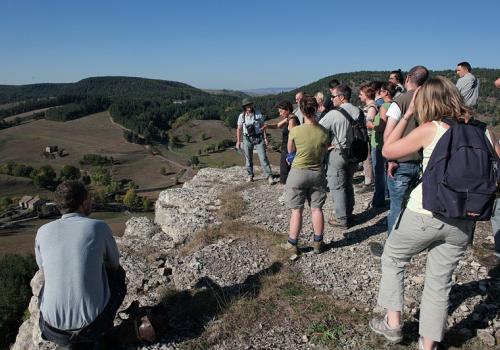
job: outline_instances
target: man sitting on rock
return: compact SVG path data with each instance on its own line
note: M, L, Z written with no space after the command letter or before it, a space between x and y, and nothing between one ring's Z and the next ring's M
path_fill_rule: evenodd
M44 225L38 230L35 244L36 260L39 267L43 272L45 281L40 297L40 318L39 323L43 338L63 346L80 344L84 346L99 343L102 335L113 327L113 321L126 293L125 274L119 263L119 251L110 229L105 222L88 218L91 211L91 198L84 185L79 182L64 182L56 188L55 197L57 206L62 214L61 218Z

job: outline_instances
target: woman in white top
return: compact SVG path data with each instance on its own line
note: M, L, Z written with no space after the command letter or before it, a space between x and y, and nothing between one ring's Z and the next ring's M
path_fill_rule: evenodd
M419 341L419 349L429 350L436 349L437 343L442 340L448 314L448 301L452 283L452 274L464 253L473 231L473 222L460 219L445 219L434 215L422 207L422 191L420 183L411 193L407 207L401 214L385 245L382 261L382 276L379 289L378 305L388 310L386 315L372 319L369 324L372 330L394 342L402 341L402 331L401 314L403 307L404 269L412 257L424 250L428 250L425 282L420 309L419 330L421 337ZM467 107L455 86L445 77L437 77L427 81L415 94L408 110L384 143L383 156L389 159L397 159L415 152L423 148L423 163L424 171L437 142L450 126L441 121L444 116L469 121L472 111ZM402 138L405 128L413 115L419 115L420 125L409 134ZM489 138L496 147L496 152L500 155L500 149L493 134L489 133Z

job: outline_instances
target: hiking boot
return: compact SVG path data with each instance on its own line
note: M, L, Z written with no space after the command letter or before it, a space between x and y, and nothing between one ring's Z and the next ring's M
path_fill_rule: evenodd
M419 337L418 344L418 350L425 350L424 346L423 339L422 337ZM435 344L432 349L433 350L437 350L437 344Z
M313 253L316 254L320 254L325 251L326 246L324 242L322 241L313 241Z
M275 182L272 176L269 176L267 179L269 185L274 185L275 183Z
M297 245L293 245L289 242L287 242L280 245L280 247L286 251L289 255L289 259L293 261L297 260L298 258L298 249Z
M379 258L383 255L384 248L384 244L383 244L376 242L370 242L369 245L371 254L376 257L380 257Z
M246 181L249 182L253 182L253 176L250 175L248 176Z
M399 343L403 340L402 330L402 326L393 329L388 326L387 319L387 315L379 315L381 316L376 316L370 320L369 325L370 329L376 333L383 336L391 342L395 343Z
M340 228L347 229L349 228L349 226L347 222L340 222L335 219L330 219L328 222L331 226Z

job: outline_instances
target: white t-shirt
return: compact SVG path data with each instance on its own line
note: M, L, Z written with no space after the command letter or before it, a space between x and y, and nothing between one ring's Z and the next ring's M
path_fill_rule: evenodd
M398 121L400 120L402 116L402 112L400 108L397 103L391 103L391 104L386 114L387 116L388 117L396 121Z

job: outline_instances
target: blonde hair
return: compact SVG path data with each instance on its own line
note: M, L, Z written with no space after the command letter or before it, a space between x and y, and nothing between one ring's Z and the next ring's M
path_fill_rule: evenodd
M317 100L318 104L323 101L324 101L324 94L321 92L317 92L314 96L315 99Z
M468 120L471 116L471 109L466 106L460 93L454 84L446 78L441 76L437 76L426 81L419 90L415 100L415 104L416 112L421 123L437 120L438 121L446 117L450 117L458 119L462 118Z

